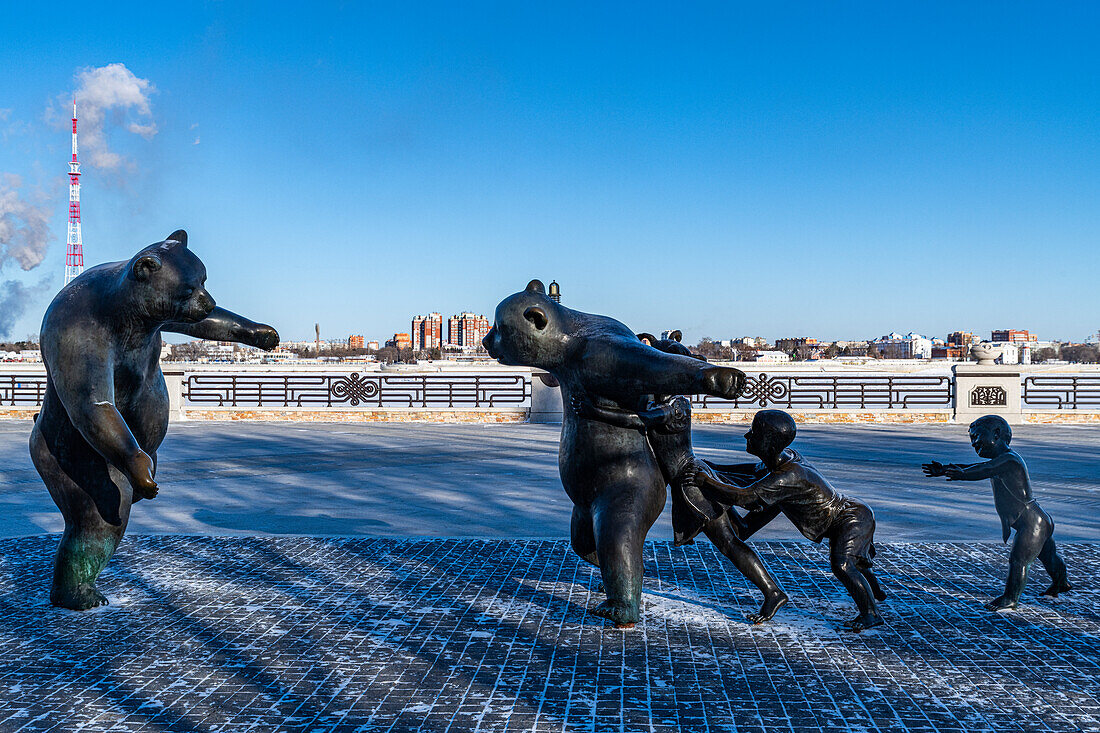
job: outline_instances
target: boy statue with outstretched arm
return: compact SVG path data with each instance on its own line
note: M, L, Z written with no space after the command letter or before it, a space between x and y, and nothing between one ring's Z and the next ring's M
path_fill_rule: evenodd
M1054 522L1033 498L1027 467L1022 458L1010 448L1011 428L1001 416L988 415L975 420L969 427L971 445L979 456L990 460L969 465L943 464L935 461L921 465L925 475L931 477L946 476L949 481L970 481L991 479L995 507L1001 519L1003 540L1007 542L1012 530L1017 530L1011 552L1009 572L1004 593L985 606L993 611L1015 608L1026 582L1028 566L1038 557L1053 582L1043 594L1053 597L1070 590L1065 563L1058 554L1053 537Z
M809 539L818 543L828 537L832 571L856 603L859 615L843 624L855 632L883 624L875 602L886 597L870 567L875 553L873 542L875 523L872 511L867 505L838 493L819 472L788 447L794 440L796 428L792 417L781 410L764 410L757 412L746 438L746 451L763 460L751 474L740 466L713 466L718 472L698 471L692 479L705 495L751 509L743 518L741 538L746 539L782 513Z

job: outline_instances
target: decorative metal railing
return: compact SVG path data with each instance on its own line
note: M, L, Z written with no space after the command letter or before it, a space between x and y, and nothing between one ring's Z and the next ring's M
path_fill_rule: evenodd
M371 373L303 373L265 374L204 372L185 374L182 387L185 406L280 408L416 408L431 409L525 407L530 405L531 377L526 373L451 374L444 373L414 374Z
M1065 375L1024 375L1022 385L1021 401L1024 409L1041 410L1055 410L1100 409L1100 375L1063 374Z
M185 372L182 385L184 408L401 408L412 409L527 408L531 405L532 377L528 372L441 373L315 372L256 373L227 371ZM745 393L734 401L698 395L692 399L695 407L711 409L868 410L948 410L954 403L954 380L950 374L936 375L864 373L749 373ZM1100 374L1059 373L1055 374L1024 374L1021 378L1021 408L1028 411L1100 410ZM0 407L33 408L41 405L46 385L45 371L4 370L0 365Z
M21 407L35 407L40 406L45 394L46 382L46 376L43 372L39 374L0 374L0 406Z
M754 409L769 408L818 410L951 409L953 404L953 378L949 375L935 376L867 374L760 374L747 374L746 389L739 398L732 400L703 396L693 397L693 404L698 407L713 409Z

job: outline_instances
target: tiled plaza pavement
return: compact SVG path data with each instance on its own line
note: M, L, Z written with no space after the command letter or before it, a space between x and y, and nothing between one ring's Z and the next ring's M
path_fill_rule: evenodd
M1037 598L1047 580L1036 566L1020 612L993 615L980 608L1002 585L1007 549L993 543L882 544L879 574L892 596L882 607L888 625L859 635L839 631L839 622L853 614L819 547L796 541L756 545L793 599L773 624L752 628L742 617L757 604L757 593L705 542L683 549L659 542L647 545L644 622L629 632L613 630L584 610L599 600L597 575L573 555L565 542L337 538L129 536L100 583L113 605L84 615L50 608L45 598L56 535L0 540L0 731L523 731L1099 731L1100 727L1100 596L1092 581L1100 570L1100 544L1068 543L1062 548L1079 590L1056 601Z

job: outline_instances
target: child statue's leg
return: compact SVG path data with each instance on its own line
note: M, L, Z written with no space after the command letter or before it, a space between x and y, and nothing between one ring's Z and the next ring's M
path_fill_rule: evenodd
M878 613L870 584L858 566L856 558L831 552L831 568L834 574L843 585L855 603L859 612L858 616L844 623L845 626L856 632L882 624L883 620Z
M1022 515L1015 525L1016 535L1010 555L1009 573L1003 595L986 604L987 609L997 611L1016 608L1021 594L1026 584L1028 568L1039 555L1052 534L1053 526L1048 517L1042 511L1029 511Z
M872 569L868 568L860 567L860 571L869 586L876 601L884 601L887 597L886 592L882 589Z
M751 547L737 537L732 527L728 514L724 514L705 525L703 531L720 552L730 560L741 573L763 593L764 601L758 613L747 615L748 620L754 624L760 624L773 618L777 611L789 601L788 597L768 571L765 565Z
M1073 590L1067 579L1067 569L1065 563L1058 553L1053 537L1050 537L1044 545L1038 556L1052 581L1051 585L1044 591L1043 595L1054 597L1061 593Z

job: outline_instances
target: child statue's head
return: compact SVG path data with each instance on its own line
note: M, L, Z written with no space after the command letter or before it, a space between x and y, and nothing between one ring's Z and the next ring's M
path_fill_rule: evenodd
M778 457L781 452L794 441L796 430L796 426L792 417L784 411L778 410L761 410L756 413L749 431L745 435L747 452L763 459Z
M977 454L984 458L993 458L1006 450L1011 440L1012 435L1010 426L1002 417L995 415L986 415L970 423L969 432L971 444Z

